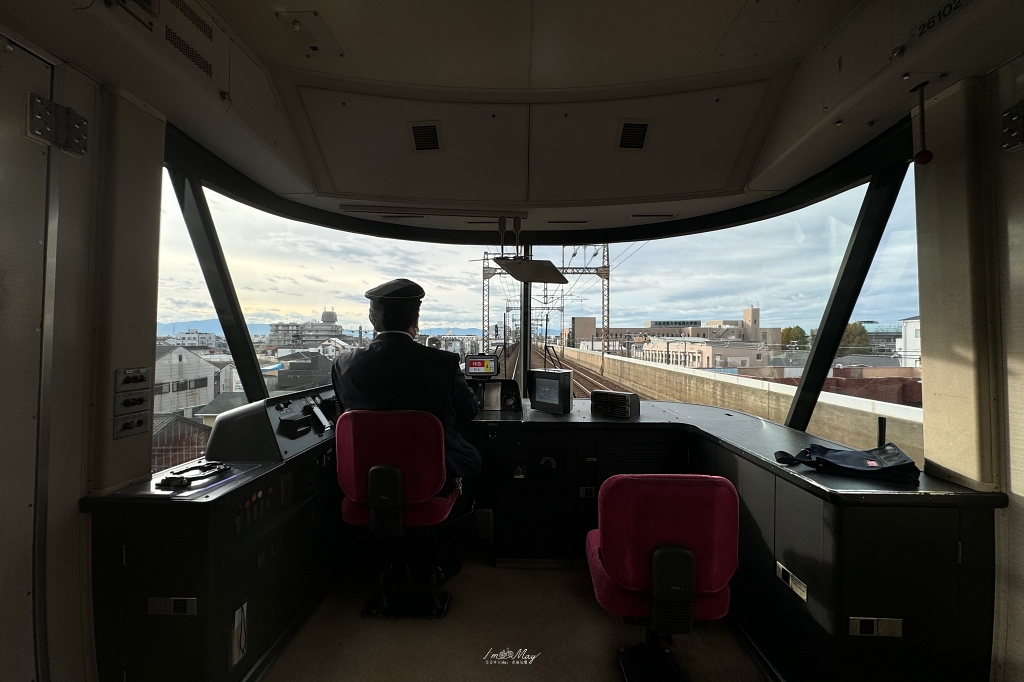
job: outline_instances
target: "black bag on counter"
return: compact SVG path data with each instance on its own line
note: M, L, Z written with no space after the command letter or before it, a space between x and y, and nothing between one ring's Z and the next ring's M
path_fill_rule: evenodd
M814 443L794 456L784 451L777 451L775 455L777 462L787 465L804 464L812 467L823 473L863 477L879 481L906 484L918 484L920 471L914 462L893 443L889 443L882 447L867 451L852 451L834 450Z

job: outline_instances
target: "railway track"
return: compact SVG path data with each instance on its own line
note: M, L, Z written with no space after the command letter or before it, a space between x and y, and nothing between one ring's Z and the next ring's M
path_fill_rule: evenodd
M548 360L548 366L554 366L573 370L573 398L589 398L592 391L597 390L624 391L637 393L643 400L650 398L630 387L621 386L596 372L560 356L553 349L549 349L547 354ZM531 355L531 367L536 368L544 367L544 350L539 347L535 347L536 352Z

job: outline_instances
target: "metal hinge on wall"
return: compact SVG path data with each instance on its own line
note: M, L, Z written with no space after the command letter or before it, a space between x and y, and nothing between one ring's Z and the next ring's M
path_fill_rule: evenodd
M27 135L32 139L57 146L75 156L84 156L88 150L88 120L70 108L63 106L35 93L30 92L28 103Z

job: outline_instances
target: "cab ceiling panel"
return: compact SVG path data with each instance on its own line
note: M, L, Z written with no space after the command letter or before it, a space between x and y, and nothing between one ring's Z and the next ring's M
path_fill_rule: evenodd
M530 1L484 2L477 0L453 0L442 3L425 3L394 0L363 2L298 1L286 3L244 0L216 0L212 3L267 62L368 81L461 88L525 88L529 86ZM308 27L300 14L312 15L310 22L322 23L340 49L342 56L325 55L321 45L314 53L294 39ZM299 21L299 30L293 29L293 21Z
M396 200L411 199L456 202L526 201L529 125L528 105L455 103L403 99L305 87L298 88L302 102L339 196L361 199Z
M162 12L157 15L164 25L155 25L152 30L163 39L156 42L172 60L177 60L181 67L191 64L194 70L184 68L193 78L212 94L219 95L229 90L229 64L230 40L226 33L216 24L211 16L196 3L185 0L167 0ZM128 11L139 13L129 2L125 6Z
M812 2L795 0L718 0L714 2L659 2L625 3L609 0L574 0L570 2L535 3L532 51L532 88L582 88L675 79L760 66L800 58L857 0L825 0Z
M742 190L742 181L731 187L734 170L768 85L766 80L731 87L654 97L581 103L532 105L531 117L530 154L530 202L580 202L680 196Z
M781 191L828 167L839 156L855 150L911 110L918 102L914 87L927 80L926 94L937 93L964 78L979 76L1020 52L1024 17L1019 0L981 0L936 3L931 0L873 0L862 2L820 40L801 63L789 93L750 180L749 190Z

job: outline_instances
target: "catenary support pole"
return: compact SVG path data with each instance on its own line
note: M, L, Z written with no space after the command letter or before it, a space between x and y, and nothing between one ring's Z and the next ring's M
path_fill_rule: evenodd
M521 389L524 398L529 398L527 380L527 371L530 367L532 344L531 287L530 282L521 282L520 328L520 362L522 382ZM523 245L521 254L528 259L532 257L532 245Z

